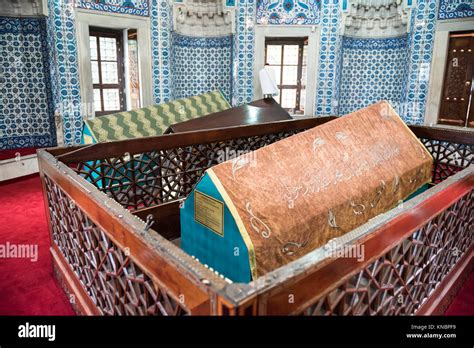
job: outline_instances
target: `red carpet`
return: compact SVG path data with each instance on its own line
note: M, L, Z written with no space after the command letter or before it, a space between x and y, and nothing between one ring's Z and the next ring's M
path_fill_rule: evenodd
M451 303L449 308L446 310L445 315L459 315L474 316L474 272L470 274L470 275L457 295Z
M36 152L37 148L22 148L22 149L2 150L0 152L0 160L4 160L12 158L15 158L18 154L21 156L25 156L33 154L37 153Z
M4 184L0 183L0 244L5 246L7 242L11 244L38 244L38 262L32 262L28 259L11 258L7 259L0 259L0 315L75 315L65 294L56 281L53 275L51 257L49 251L49 234L44 209L40 180L38 176L34 176L23 179L18 179ZM472 273L448 309L445 315L474 315L474 273Z
M33 263L31 259L19 258L12 258L0 259L0 315L75 315L67 297L53 276L52 262L49 250L49 234L45 214L40 181L38 176L7 183L0 183L0 245L37 244L37 261Z

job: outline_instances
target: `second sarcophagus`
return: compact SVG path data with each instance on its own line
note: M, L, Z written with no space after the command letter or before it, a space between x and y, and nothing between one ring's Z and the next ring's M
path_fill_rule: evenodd
M286 264L365 223L370 219L392 208L431 180L432 159L429 153L398 116L386 101L374 105L210 168L185 201L181 211L181 245L183 249L231 280L238 282L247 282Z

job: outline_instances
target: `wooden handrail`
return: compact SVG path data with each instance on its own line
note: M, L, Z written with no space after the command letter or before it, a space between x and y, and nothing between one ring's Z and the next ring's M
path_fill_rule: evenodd
M203 130L124 140L63 148L51 148L47 150L63 163L71 163L99 159L119 157L126 152L132 155L157 150L165 150L178 147L222 141L238 138L257 136L287 131L304 130L326 123L336 118L335 116L327 116L327 117L287 120L261 124ZM410 129L420 138L432 139L453 142L474 146L474 132L448 128L421 126L411 125Z

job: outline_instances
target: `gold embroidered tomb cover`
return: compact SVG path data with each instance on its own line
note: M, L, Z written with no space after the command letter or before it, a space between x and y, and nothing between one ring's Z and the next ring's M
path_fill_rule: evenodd
M252 278L265 274L300 257L331 240L352 230L379 214L387 211L431 180L432 158L430 154L387 102L384 101L277 142L235 159L212 167L206 173L212 181L232 215L247 247ZM222 237L227 233L223 230Z

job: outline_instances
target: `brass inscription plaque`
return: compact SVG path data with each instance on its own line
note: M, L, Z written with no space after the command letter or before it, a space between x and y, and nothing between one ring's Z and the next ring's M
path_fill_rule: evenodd
M202 225L206 227L220 236L224 236L223 226L224 216L224 204L220 201L201 192L195 190L194 201L194 216L196 221Z

